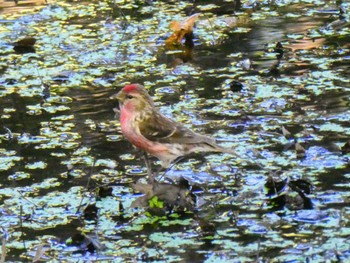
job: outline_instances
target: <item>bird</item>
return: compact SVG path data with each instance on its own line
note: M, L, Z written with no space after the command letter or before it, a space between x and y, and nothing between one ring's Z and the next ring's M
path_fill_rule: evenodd
M183 124L176 122L165 116L157 109L152 98L143 85L134 83L125 86L115 95L111 96L111 99L117 99L119 103L120 119L120 124L122 133L129 142L137 148L159 159L160 163L163 168L168 168L177 159L192 153L203 152L216 152L227 153L236 155L235 151L221 146L217 144L216 140L208 136L197 133L184 126Z

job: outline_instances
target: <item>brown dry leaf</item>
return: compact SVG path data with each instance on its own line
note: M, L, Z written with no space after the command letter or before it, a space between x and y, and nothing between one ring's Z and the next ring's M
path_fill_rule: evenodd
M138 198L132 203L131 207L144 207L148 206L148 202L153 196L157 196L160 200L166 202L166 204L175 205L188 208L193 206L194 204L189 191L186 186L180 185L176 185L165 183L161 183L155 182L152 184L143 184L139 183L131 184L131 188L146 195Z
M180 45L185 36L191 36L193 32L194 23L200 14L196 13L188 17L184 20L180 22L176 21L172 21L170 24L170 28L174 31L172 35L165 41L167 47L168 45L173 46Z
M295 146L295 150L298 152L305 152L305 150L303 146L302 147L300 143L296 143Z
M180 22L176 21L172 21L170 24L170 29L174 31L178 31L181 30L181 26Z
M282 133L284 137L288 138L292 136L291 132L287 130L283 125L282 127Z
M133 184L131 184L131 186L135 191L140 192L144 194L149 198L151 198L153 195L153 185L149 184L135 183Z
M350 140L346 142L341 148L342 154L345 154L343 155L350 153Z
M295 143L295 147L296 153L298 158L304 158L305 156L306 151L304 147L299 143Z
M36 44L36 39L33 37L26 37L12 44L16 47L30 47L34 46L35 42Z
M36 39L33 37L26 37L16 42L12 43L13 47L13 48L17 54L34 53L35 53L35 50L34 46L36 42Z

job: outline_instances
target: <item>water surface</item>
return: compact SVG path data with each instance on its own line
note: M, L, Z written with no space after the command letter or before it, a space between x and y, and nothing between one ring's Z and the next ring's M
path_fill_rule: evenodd
M1 105L0 146L0 201L2 243L6 249L6 262L21 262L38 258L46 262L111 262L134 261L183 262L304 262L347 261L349 257L349 159L349 94L349 4L344 1L313 2L307 1L242 2L241 6L221 1L199 2L150 2L134 1L46 2L2 1L0 5L0 101ZM195 198L191 206L180 205L181 198L165 209L148 209L161 204L156 200L146 201L146 207L132 205L141 195L132 188L132 182L145 182L146 170L140 154L122 137L114 109L117 104L108 98L127 83L143 83L163 113L194 130L217 138L223 146L235 148L241 158L223 154L194 155L175 165L166 175L175 181L185 178L191 187L170 183L171 191L180 190ZM171 33L169 25L172 20L181 20L196 12L201 13L194 31L194 49L166 50L164 42ZM33 51L19 52L14 50L12 43L29 36L37 39Z

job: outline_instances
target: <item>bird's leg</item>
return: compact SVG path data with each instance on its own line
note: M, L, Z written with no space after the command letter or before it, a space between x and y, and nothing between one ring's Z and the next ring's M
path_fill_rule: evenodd
M153 184L154 180L154 179L152 171L151 163L150 162L148 156L146 152L145 151L143 155L145 163L147 168L147 172L148 180L147 178L148 183Z
M165 176L167 172L171 170L175 165L176 164L180 162L180 161L184 159L183 157L178 157L163 173L160 177L159 180L160 180ZM175 184L175 183L172 179L168 178L167 178L171 183ZM158 175L162 169L162 166L157 172Z

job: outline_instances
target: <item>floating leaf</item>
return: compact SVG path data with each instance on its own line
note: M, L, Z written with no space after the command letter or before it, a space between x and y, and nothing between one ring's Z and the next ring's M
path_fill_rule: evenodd
M180 22L176 21L172 21L169 27L173 30L173 34L165 41L166 46L176 46L180 45L183 39L185 38L187 44L184 45L192 45L188 42L192 42L193 34L193 30L194 24L196 20L199 16L201 14L197 13L187 17L187 18Z

